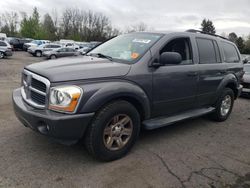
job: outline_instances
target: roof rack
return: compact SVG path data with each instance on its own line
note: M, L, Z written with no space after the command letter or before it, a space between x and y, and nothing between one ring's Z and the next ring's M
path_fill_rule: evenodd
M186 32L197 33L205 34L217 37L227 40L228 40L228 39L222 36L210 33L202 31L201 30L189 29L190 30L186 30Z

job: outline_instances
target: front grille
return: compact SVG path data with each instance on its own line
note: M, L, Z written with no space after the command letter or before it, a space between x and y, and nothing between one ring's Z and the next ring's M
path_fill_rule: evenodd
M244 89L245 88L249 88L250 90L250 83L242 83Z
M45 96L40 94L33 91L30 91L30 95L32 100L36 103L40 105L45 105L46 99L46 97Z
M32 106L38 108L45 108L47 99L46 96L47 96L50 84L49 80L48 80L45 78L35 74L26 70L25 69L23 74L22 81L22 96L25 101Z
M40 81L33 78L32 78L31 82L31 86L34 88L43 92L46 92L46 84Z

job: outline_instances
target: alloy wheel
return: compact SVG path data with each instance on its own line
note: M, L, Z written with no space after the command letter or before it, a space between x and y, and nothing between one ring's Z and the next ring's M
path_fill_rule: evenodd
M113 151L122 149L128 142L130 139L132 135L133 129L133 123L131 119L128 115L124 114L118 114L120 115L115 115L108 123L105 127L103 134L103 140L106 148Z

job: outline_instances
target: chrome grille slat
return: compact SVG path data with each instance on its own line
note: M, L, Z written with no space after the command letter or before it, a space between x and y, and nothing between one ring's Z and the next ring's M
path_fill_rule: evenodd
M50 84L49 80L45 78L26 70L24 70L22 78L22 85L23 85L21 90L22 96L25 101L32 106L36 108L44 109L46 106L48 102L47 98L49 90Z

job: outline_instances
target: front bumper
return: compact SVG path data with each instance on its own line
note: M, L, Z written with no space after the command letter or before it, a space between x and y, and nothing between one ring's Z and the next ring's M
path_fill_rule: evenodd
M42 110L36 109L32 107L25 103L21 96L21 89L17 89L13 91L13 100L14 110L17 117L22 123L25 126L30 128L35 131L47 136L51 137L63 143L74 143L82 138L86 129L93 117L95 113L81 114L77 114L73 115L65 114L54 112L47 110Z
M36 53L32 50L28 49L27 49L27 52L33 55Z
M9 50L5 52L5 55L8 56L12 56L13 54L13 52Z
M242 93L250 93L250 82L244 82L242 83L243 87Z

